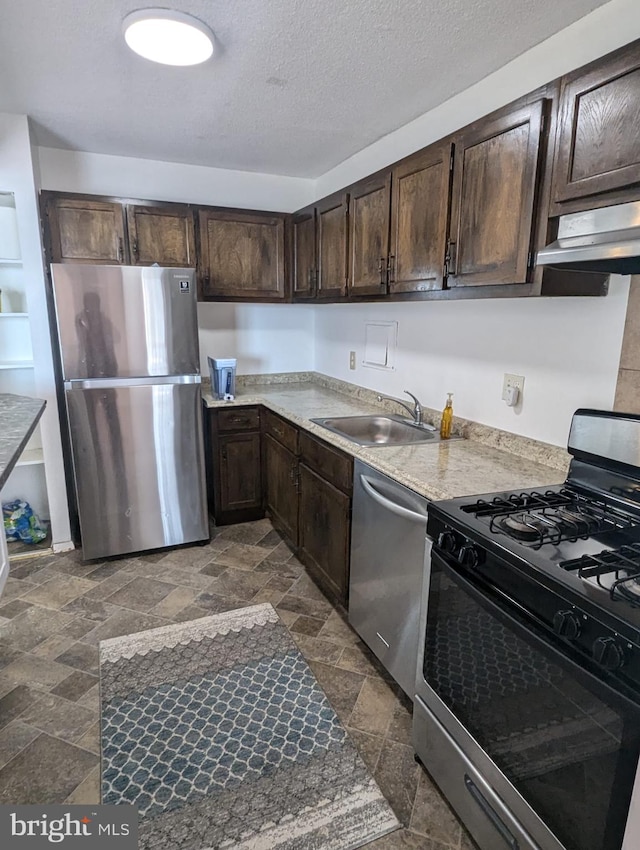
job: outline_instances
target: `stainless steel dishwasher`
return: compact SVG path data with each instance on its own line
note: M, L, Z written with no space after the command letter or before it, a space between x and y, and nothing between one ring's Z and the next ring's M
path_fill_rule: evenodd
M420 608L426 549L432 542L426 538L427 506L428 500L357 460L354 467L354 482L349 599L349 622L409 697L414 700L418 647Z

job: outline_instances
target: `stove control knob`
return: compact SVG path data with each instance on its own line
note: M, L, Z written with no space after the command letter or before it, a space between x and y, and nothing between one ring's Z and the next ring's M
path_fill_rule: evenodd
M475 545L468 543L460 548L457 559L461 565L473 568L477 567L480 562L480 555L479 551Z
M437 547L446 553L453 554L457 548L457 543L455 535L452 531L443 531L438 535L437 542Z
M572 640L576 639L580 635L581 627L581 621L579 615L575 612L571 610L557 611L553 618L553 625L554 631L560 636Z
M615 671L621 668L625 662L625 654L623 648L616 638L612 637L602 637L595 640L592 651L594 659L608 671Z

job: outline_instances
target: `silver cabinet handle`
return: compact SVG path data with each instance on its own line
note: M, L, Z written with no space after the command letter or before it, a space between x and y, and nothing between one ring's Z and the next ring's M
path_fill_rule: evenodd
M361 475L360 480L366 492L379 504L397 515L415 522L426 523L427 517L426 513L422 514L404 507L390 500L377 491L366 476Z

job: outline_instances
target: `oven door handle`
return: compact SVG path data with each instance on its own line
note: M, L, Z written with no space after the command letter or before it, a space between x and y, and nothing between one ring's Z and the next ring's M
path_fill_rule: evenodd
M464 778L465 787L473 799L489 820L500 836L511 850L519 850L519 843L494 810L469 775L465 773Z
M361 473L360 477L361 483L366 493L379 504L386 509L397 515L415 522L426 523L427 519L426 511L422 514L404 507L389 499L384 496L377 490L372 485L369 479Z

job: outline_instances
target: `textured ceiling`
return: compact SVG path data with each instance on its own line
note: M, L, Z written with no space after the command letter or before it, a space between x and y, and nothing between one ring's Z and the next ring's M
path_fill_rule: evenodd
M360 149L447 99L600 5L606 0L307 0L174 0L166 5L194 14L210 26L217 36L216 56L202 67L172 68L152 64L129 51L121 35L121 21L129 11L149 5L131 0L5 0L0 5L0 111L30 114L39 145L315 178Z

